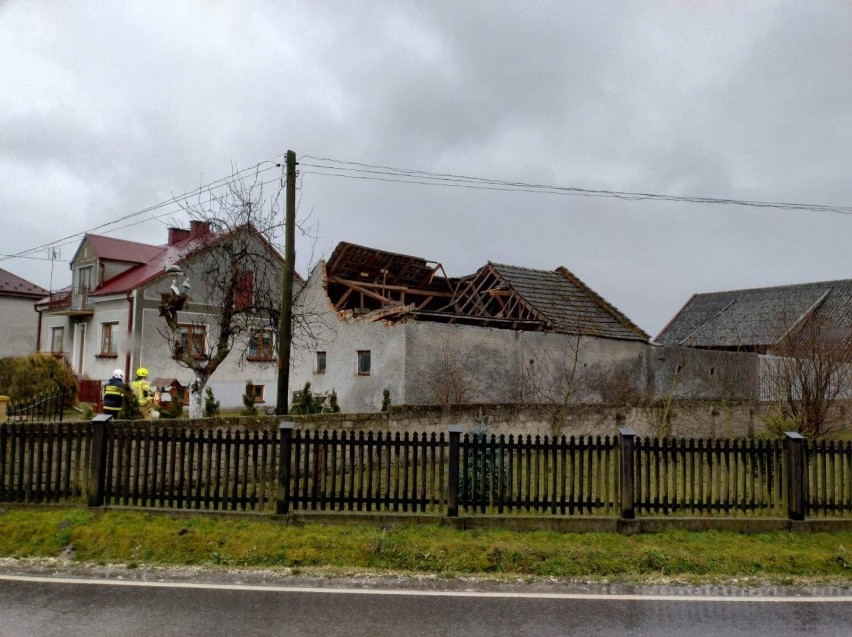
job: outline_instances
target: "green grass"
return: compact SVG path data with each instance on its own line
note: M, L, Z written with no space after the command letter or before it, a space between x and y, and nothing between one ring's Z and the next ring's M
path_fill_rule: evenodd
M475 530L461 531L436 525L377 527L362 525L287 525L268 519L192 517L188 518L138 512L93 512L81 509L11 509L0 515L0 557L56 557L71 545L74 559L79 562L122 564L132 569L144 565L178 566L189 565L253 568L287 567L295 571L324 573L393 572L447 576L549 577L640 581L664 578L679 581L723 581L740 578L780 583L818 580L852 584L852 533L799 535L780 532L753 535L719 532L672 531L654 535L626 536L608 533L566 534L541 531Z

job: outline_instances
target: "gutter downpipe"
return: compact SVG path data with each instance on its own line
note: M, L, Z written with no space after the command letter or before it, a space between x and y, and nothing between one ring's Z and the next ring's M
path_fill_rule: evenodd
M133 326L134 304L133 291L127 291L127 299L129 304L128 313L128 337L125 361L125 378L131 378L130 372L131 362L131 350L133 343Z
M38 309L36 304L34 304L34 310L38 314L37 327L37 333L36 346L35 350L37 354L41 352L41 345L42 323L42 312Z

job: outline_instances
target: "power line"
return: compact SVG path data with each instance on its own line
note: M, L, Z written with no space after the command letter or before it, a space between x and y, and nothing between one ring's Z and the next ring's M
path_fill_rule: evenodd
M256 170L258 175L281 166L274 161L284 154L260 162L248 168L236 172L203 185L193 190L185 192L163 201L85 230L9 255L0 255L0 261L16 258L23 258L32 253L52 246L57 247L72 244L83 235L150 213L166 206L178 204L178 208L169 210L158 215L149 216L141 220L116 227L108 231L111 232L173 214L182 210L178 203L189 198L205 194L224 186L245 173ZM260 185L265 185L278 180L274 179L260 183ZM263 164L272 164L271 166L258 170Z
M852 215L852 206L844 206L722 198L670 195L655 193L594 189L510 181L448 173L441 173L348 161L305 155L301 159L311 159L324 164L314 164L301 161L299 165L332 172L302 170L303 174L314 174L333 177L472 189L525 192L573 196L617 198L630 201L646 200L690 203L731 205L788 210L797 210Z
M52 260L50 257L44 257L24 256L4 254L0 254L0 257L17 258L27 259L31 260L52 261L68 263L70 260L57 258Z

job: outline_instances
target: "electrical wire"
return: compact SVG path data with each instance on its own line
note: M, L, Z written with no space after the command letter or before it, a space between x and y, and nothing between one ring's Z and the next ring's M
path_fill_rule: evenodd
M852 215L852 206L843 206L816 204L673 195L647 192L638 192L585 188L513 181L450 173L444 173L343 160L306 154L299 156L300 174L382 182L506 192L518 192L570 196L617 198L628 201L655 201L744 206L760 208L831 213ZM84 234L109 228L110 233L184 211L181 202L189 198L209 193L226 186L246 173L253 171L258 175L282 166L284 155L283 153L158 203L79 232L12 254L0 254L0 261L16 258L40 259L29 255L49 247L60 247L75 244ZM280 180L276 178L258 183L261 187ZM155 215L150 214L167 206L177 206ZM319 163L311 163L303 160L312 160ZM261 169L264 164L273 164Z
M173 208L157 215L149 216L137 221L112 228L108 232L112 232L173 214L181 211L180 202L192 197L199 196L226 186L234 180L253 170L259 175L282 166L274 160L283 158L283 154L260 162L250 167L235 172L228 176L220 178L194 189L172 197L157 204L152 205L82 231L9 255L0 255L0 261L16 258L24 258L34 252L51 247L59 247L76 243L77 239L88 233L94 232L155 211L164 207L177 204L178 208ZM279 180L278 178L262 182L258 185L266 185ZM262 169L260 167L268 163L272 165Z
M852 206L845 206L721 198L671 195L655 193L594 189L510 181L448 173L442 173L349 161L303 154L300 159L310 159L323 164L300 161L301 166L334 172L302 170L302 174L314 174L333 177L342 177L381 181L473 189L526 192L574 196L618 198L629 201L650 200L657 201L746 206L750 207L821 212L852 215Z

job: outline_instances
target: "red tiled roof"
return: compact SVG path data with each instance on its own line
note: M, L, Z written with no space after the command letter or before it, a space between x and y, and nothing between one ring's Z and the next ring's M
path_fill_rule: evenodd
M13 296L39 298L49 294L48 291L7 271L0 269L0 295L7 296Z
M150 259L145 263L120 274L105 282L93 291L92 295L104 295L125 292L138 288L164 273L166 263L176 263L180 261L182 251L189 241L182 241L175 245L165 246L149 246L155 249Z
M163 250L163 246L158 246L97 235L87 234L83 239L88 242L98 259L105 260L143 264L148 262Z
M148 252L148 258L138 266L116 276L105 282L91 293L94 295L104 295L122 293L135 289L152 281L165 273L165 267L166 263L178 264L190 243L201 240L208 242L214 241L221 238L214 234L207 234L200 237L189 237L171 245L155 246L130 242L119 242L145 248ZM280 255L261 233L256 234L274 254L277 258L282 259ZM294 273L303 286L305 282L298 274ZM112 242L120 240L109 239ZM108 239L104 237L97 237L101 239ZM91 239L92 235L87 236Z

